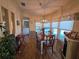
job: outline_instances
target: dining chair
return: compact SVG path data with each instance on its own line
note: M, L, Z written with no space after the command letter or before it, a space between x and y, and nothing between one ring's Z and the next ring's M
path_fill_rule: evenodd
M36 45L37 49L40 49L40 40L39 40L37 32L36 33Z
M37 49L41 52L41 46L42 44L41 43L44 39L44 35L39 34L38 35L36 31L36 45ZM44 48L44 47L43 46L43 48Z
M45 43L44 42L44 47L45 53L50 46L52 49L52 54L53 52L53 48L55 41L55 35L50 36L52 37L48 36L47 35L47 39Z

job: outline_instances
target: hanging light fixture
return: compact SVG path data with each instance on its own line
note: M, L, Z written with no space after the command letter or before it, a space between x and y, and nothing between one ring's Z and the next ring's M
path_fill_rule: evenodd
M41 18L41 23L47 23L48 21L47 19L46 21L45 14L45 7L42 7L42 3L40 3L41 8L43 8L44 13L42 17Z

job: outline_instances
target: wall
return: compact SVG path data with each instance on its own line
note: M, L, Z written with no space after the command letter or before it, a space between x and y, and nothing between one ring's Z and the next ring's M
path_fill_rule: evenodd
M1 22L1 12L0 13L0 24ZM0 36L2 36L2 33L0 29ZM1 11L1 7L0 10ZM1 3L1 0L0 1ZM0 3L0 5L1 5L1 4Z
M12 29L10 23L11 25L11 12L13 12L15 16L15 35L17 35L21 33L21 16L20 18L21 15L20 10L17 4L12 0L0 0L0 18L1 16L1 6L2 6L7 9L8 9L9 16L9 20L10 32L10 34ZM20 25L17 26L17 25L16 21L19 20L20 21ZM1 17L0 19L2 20ZM1 22L1 21L0 20L0 22Z

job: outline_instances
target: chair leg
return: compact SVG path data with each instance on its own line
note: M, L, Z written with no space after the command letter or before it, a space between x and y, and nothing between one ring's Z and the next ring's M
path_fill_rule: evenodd
M45 55L47 52L47 48L45 48Z
M44 45L43 49L44 48L43 52L44 50L44 54L48 53L47 52L47 49Z
M52 48L52 54L53 52L53 46Z

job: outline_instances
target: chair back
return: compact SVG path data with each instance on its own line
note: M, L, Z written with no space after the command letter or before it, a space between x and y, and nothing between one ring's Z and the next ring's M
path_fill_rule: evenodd
M55 42L55 35L52 35L52 36L53 46Z
M51 36L52 37L47 36L47 39L49 37L49 39L46 40L46 44L49 45L54 45L55 39L55 35L51 35Z
M37 32L36 33L36 41L38 39Z

